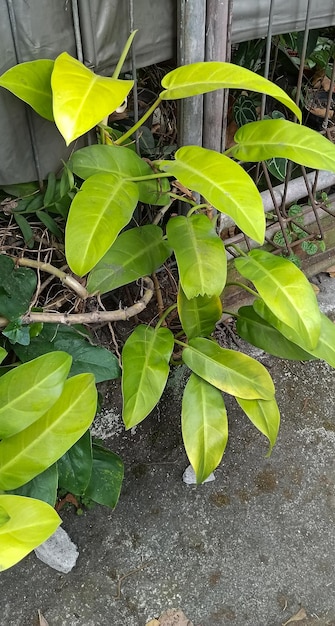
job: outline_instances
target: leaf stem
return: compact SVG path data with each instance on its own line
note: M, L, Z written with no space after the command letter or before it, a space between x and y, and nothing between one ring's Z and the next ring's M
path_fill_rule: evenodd
M134 29L130 34L125 45L123 50L116 67L112 75L113 80L114 79L118 79L120 73L132 43L135 36L138 31Z
M226 287L233 286L237 286L242 288L248 292L252 295L258 298L259 296L258 292L248 287L248 286L241 282L237 281L231 281L233 282L228 282L226 283Z
M35 268L41 271L44 271L55 276L60 279L62 283L76 293L80 298L84 299L88 298L90 294L87 292L86 288L82 285L72 276L59 269L48 263L43 262L25 258L19 258L8 255L17 265L24 267L28 267Z
M155 173L148 175L134 177L130 177L127 179L133 182L137 182L154 179L158 179L172 177L173 175L167 172L157 172L159 173Z
M233 248L239 255L244 257L248 257L248 254L243 251L240 247L235 244L229 243L228 246L229 247Z
M159 105L162 102L159 96L153 104L133 126L113 143L117 145L120 145L126 141L130 137L139 129L155 110Z
M175 338L174 340L176 344L182 346L184 348L185 348L189 347L187 343L186 345L186 343L179 340Z
M168 307L168 308L160 318L155 328L155 330L158 330L162 324L168 316L173 310L177 308L177 304L176 303Z
M194 206L191 207L188 212L186 217L189 217L196 211L203 208L208 208L208 204L206 203L202 203L204 204L198 204Z

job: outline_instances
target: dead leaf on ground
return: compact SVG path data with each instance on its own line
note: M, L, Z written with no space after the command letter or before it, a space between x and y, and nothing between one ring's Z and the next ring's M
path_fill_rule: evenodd
M148 623L144 626L160 626L160 622L156 619L154 619L147 622Z
M186 616L181 609L169 609L161 614L158 620L154 620L145 626L193 626L193 624Z
M38 612L39 626L49 626L47 621L42 614L40 610L38 610Z
M333 265L331 266L324 271L329 274L330 277L335 278L335 265Z
M316 284L312 283L311 284L312 288L315 294L318 294L320 291L319 287Z
M302 607L297 613L290 618L289 619L289 620L285 622L282 626L286 626L291 623L300 621L307 618L308 617L306 612L304 608Z

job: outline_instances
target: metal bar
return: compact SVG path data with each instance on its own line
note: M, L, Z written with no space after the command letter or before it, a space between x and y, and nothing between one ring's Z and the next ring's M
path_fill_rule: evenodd
M132 77L134 82L133 93L133 100L134 120L135 124L139 119L138 104L138 90L137 71L136 62L135 43L133 42L131 49L131 63ZM134 13L134 4L133 0L128 0L129 22L129 30L131 34L135 30ZM135 144L137 153L140 154L139 137L139 133L140 132L136 131L135 136Z
M97 55L95 37L93 29L93 24L91 8L91 4L89 0L77 0L78 4L78 13L80 20L80 27L82 46L83 61L89 68L94 69L97 65Z
M73 23L76 48L77 57L80 62L84 62L83 49L81 33L79 14L78 0L72 0L72 15Z

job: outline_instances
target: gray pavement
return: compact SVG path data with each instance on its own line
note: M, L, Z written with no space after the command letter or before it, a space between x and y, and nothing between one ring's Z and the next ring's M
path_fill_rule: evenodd
M184 484L180 478L188 463L182 446L179 423L180 417L181 386L186 375L185 369L177 369L159 406L145 422L126 434L121 423L119 382L108 386L105 407L95 433L105 436L107 445L123 457L126 468L124 485L119 503L114 512L102 507L87 511L80 517L65 511L63 526L81 551L76 566L68 575L61 575L30 555L14 568L0 574L0 624L6 626L30 626L37 623L37 610L41 611L50 626L142 626L168 608L180 606L195 626L282 626L303 607L307 616L298 625L335 626L335 370L318 361L307 363L283 361L258 353L259 358L269 369L275 381L282 420L279 438L271 457L266 459L267 442L248 422L232 399L227 401L230 429L229 444L214 481L197 487ZM320 299L322 309L328 313L335 311L335 280L322 276Z

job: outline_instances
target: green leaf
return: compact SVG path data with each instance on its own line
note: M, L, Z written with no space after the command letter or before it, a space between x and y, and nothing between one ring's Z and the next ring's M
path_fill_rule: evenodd
M189 340L201 336L207 337L211 335L215 328L216 323L220 318L222 314L222 304L219 296L199 296L188 300L180 286L178 296L178 313L184 331Z
M51 80L51 76L54 65L54 61L46 59L37 59L39 60L25 62L15 66L6 71L0 78L0 85L10 91L33 108L37 113L48 120L53 121L52 101Z
M318 246L315 242L311 241L303 241L301 244L301 249L307 254L311 256L312 255L316 254L318 251Z
M240 337L255 346L265 351L274 356L285 359L305 361L313 359L312 355L301 348L294 343L290 341L271 325L258 315L252 306L243 306L238 311L238 317L236 323L236 330Z
M71 365L71 357L63 352L53 352L42 356L28 363L20 365L8 372L0 378L0 439L12 436L21 431L40 418L56 401L62 393L63 387Z
M265 230L265 221L264 210L260 194L250 176L236 163L225 155L197 146L186 146L177 150L174 161L158 161L160 167L174 176L186 187L195 191L204 196L209 203L221 212L230 216L241 230L251 238L262 244L264 240Z
M91 478L85 493L85 496L98 503L109 507L113 509L117 504L120 494L124 473L124 467L121 458L109 450L95 444L93 444L93 462Z
M58 477L59 487L77 496L83 496L90 481L92 470L92 448L91 435L89 429L57 462L59 479Z
M80 373L89 372L94 375L97 383L117 378L121 375L117 357L110 351L103 347L92 345L87 338L78 332L72 327L61 326L57 324L46 324L38 336L32 339L29 346L25 347L16 345L13 348L16 354L22 362L28 361L47 352L51 352L55 350L62 350L68 353L72 358L72 365L70 371L70 377Z
M5 359L7 355L7 351L4 348L0 347L0 363Z
M47 213L41 210L37 210L39 211L36 211L36 216L59 241L63 241L63 234L62 230L58 227L57 222Z
M180 282L186 297L190 299L200 295L219 296L222 292L226 282L227 260L224 246L222 241L215 231L209 219L204 215L192 215L191 217L179 216L170 219L167 225L168 243L174 248L180 276Z
M0 507L0 527L2 526L9 521L10 517L5 509L1 506Z
M62 520L53 508L44 502L26 497L6 494L0 496L0 503L2 507L7 513L10 518L8 522L0 528L0 572L13 566L52 535L60 524Z
M30 341L30 333L28 325L23 325L20 320L16 320L9 323L2 332L3 335L8 338L10 343L13 344L17 343L21 345L29 345Z
M236 268L242 276L252 281L260 295L278 319L293 329L301 336L307 350L312 349L316 346L319 337L321 321L316 295L304 274L290 261L261 250L252 250L247 257L240 257L235 260Z
M335 171L335 145L325 137L310 128L281 119L253 122L244 126L238 130L234 137L236 144L229 153L237 159L249 162L266 160L276 156L289 159L301 165L314 169L321 169Z
M263 300L258 299L252 304L257 314L264 319L288 339L299 346L313 357L323 360L328 363L331 367L335 367L335 325L327 316L320 312L321 325L320 334L316 347L313 349L307 348L302 338L297 333L295 330L281 322L266 305Z
M68 165L76 175L85 180L90 177L96 174L113 174L121 178L126 179L143 176L150 176L155 173L148 163L142 159L132 150L126 147L114 145L92 145L83 148L75 152L71 158ZM170 199L168 192L170 189L170 182L165 178L137 182L139 194L139 201L146 204L159 205L163 206L169 203Z
M183 360L193 372L217 388L232 395L248 399L262 399L271 400L275 392L272 379L264 366L252 358L236 351L222 348L212 341L204 338L191 339L188 347L183 350L182 356Z
M117 238L114 243L104 256L92 270L89 275L87 283L87 290L92 294L98 292L102 294L132 282L144 276L151 274L159 268L171 254L171 249L167 242L163 240L163 231L157 225L146 225L124 231Z
M160 328L156 330L148 326L140 325L133 332L127 340L123 348L122 357L123 370L122 379L123 409L123 419L127 429L131 428L140 422L153 410L160 398L166 385L169 372L169 361L172 353L174 342L173 334L166 328Z
M81 374L66 381L61 395L52 407L39 419L22 431L0 442L0 489L15 489L33 478L46 469L56 461L80 438L89 427L95 415L97 400L97 392L95 387L93 374Z
M236 397L237 402L253 424L269 441L269 448L267 456L270 456L273 447L276 441L279 429L280 421L280 415L278 406L275 398L268 400L259 399L251 400L243 399Z
M30 250L34 247L34 234L32 229L28 221L24 216L19 214L20 213L14 213L14 218L22 233L25 243Z
M53 94L53 110L55 122L67 145L94 127L122 104L135 83L131 80L121 80L97 75L64 51L55 61L51 79Z
M287 159L279 158L272 158L266 162L267 167L270 173L274 176L279 180L283 182L285 180L287 169L287 163L288 163Z
M54 200L56 192L56 182L57 184L56 176L54 172L50 172L48 175L47 187L44 196L43 200L44 204L45 207L49 206Z
M57 499L58 477L57 465L54 464L25 484L11 492L14 495L20 495L38 499L43 501L54 507Z
M35 272L29 268L15 267L14 261L5 255L0 255L0 315L5 317L9 320L15 320L27 311L31 299L36 287L37 281Z
M96 174L83 183L82 187L73 200L66 225L65 240L66 257L71 270L78 275L82 276L91 270L104 255L113 243L119 233L130 221L138 200L138 189L135 183L124 180L114 175Z
M182 433L185 449L196 476L198 484L203 482L220 463L228 440L228 426L227 415L222 393L216 388L192 373L184 391L182 405Z
M231 63L219 62L201 62L187 65L178 68L166 74L161 83L165 91L161 92L160 96L162 100L178 99L209 92L219 89L238 89L257 92L266 94L276 99L290 109L301 122L301 111L283 90L263 77L247 69Z

